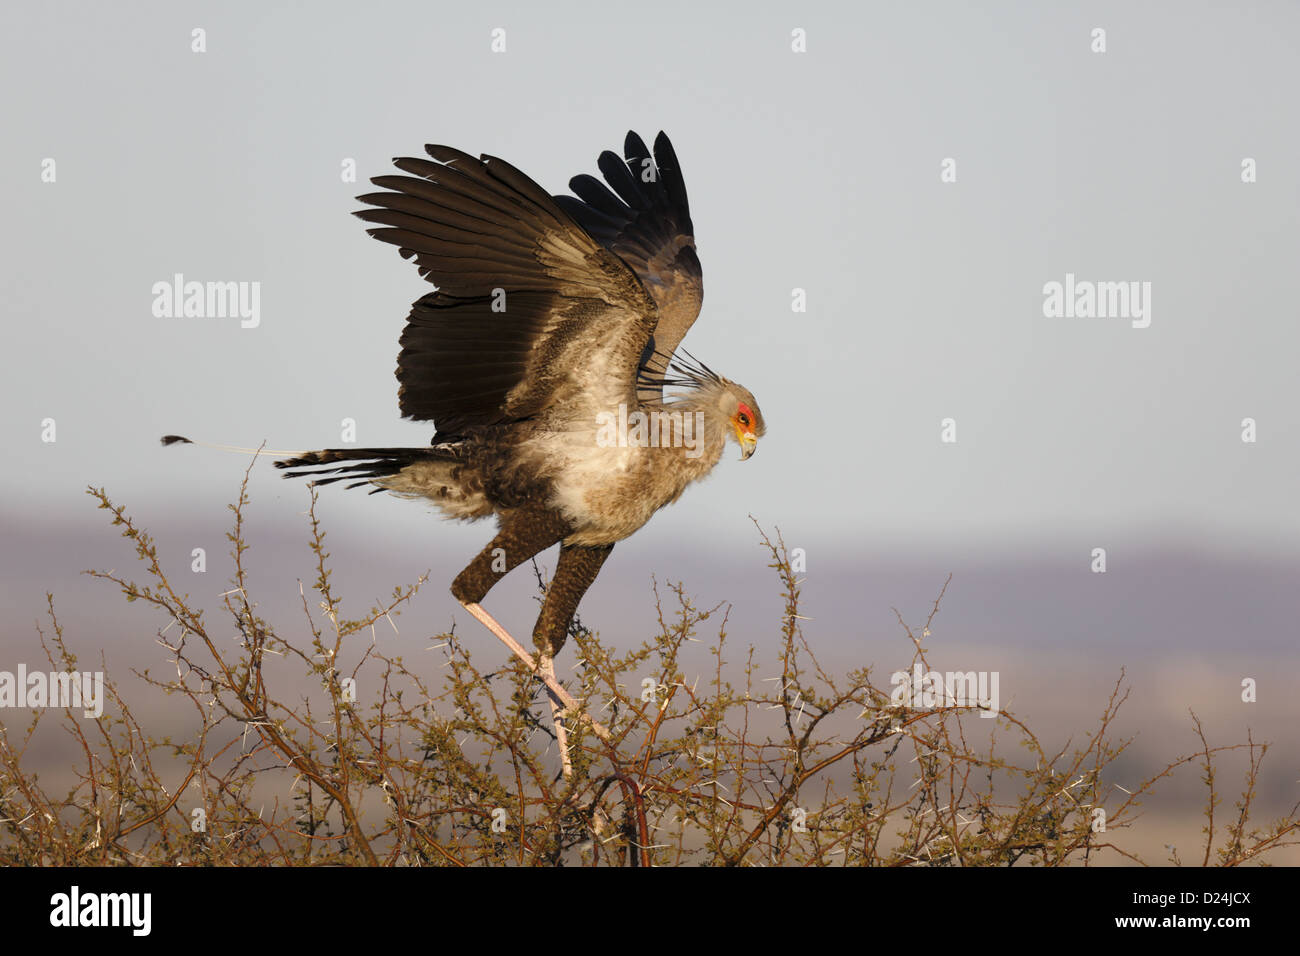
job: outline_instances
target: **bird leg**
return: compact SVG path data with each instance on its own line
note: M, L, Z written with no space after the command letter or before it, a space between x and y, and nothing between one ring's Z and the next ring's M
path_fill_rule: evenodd
M555 695L551 694L549 698L557 745L560 751L563 777L567 780L572 777L573 769L569 751L568 736L563 720L567 708L562 708ZM538 669L549 686L556 682L554 660L549 653L543 652L538 655Z
M551 511L516 511L503 516L498 534L454 580L451 590L460 603L534 672L541 676L547 687L566 777L571 773L566 732L561 718L570 712L577 713L579 703L558 683L554 671L552 645L557 650L562 644L577 603L595 575L582 584L562 625L558 642L538 643L542 653L537 661L479 604L493 585L513 568L563 539L573 530L564 519ZM555 582L566 563L563 545L555 577L547 594L538 627L546 616ZM608 730L584 714L578 714L579 718L590 724L598 737L608 742Z
M547 687L557 728L557 739L563 731L559 724L559 718L573 712L583 721L589 724L596 735L607 744L610 740L609 730L586 714L578 713L579 704L558 681L554 671L553 659L542 653L537 660L517 641L479 604L462 602L464 607L533 671L540 675Z
M464 603L464 607L510 650L525 663L529 670L541 672L538 663L530 653L518 642L478 603ZM555 697L564 705L566 710L578 708L577 702L555 678L553 672L549 675L542 674L551 695Z
M452 594L463 604L480 603L495 584L517 566L562 540L572 531L568 522L554 512L538 511L512 511L503 516L498 534L457 576L451 587Z
M543 605L534 629L534 643L543 654L555 655L562 648L578 605L596 577L614 547L613 543L599 546L586 546L562 544L555 572L547 589Z
M592 547L561 544L559 559L534 630L534 642L538 648L539 672L554 678L554 655L563 645L578 604L594 580L614 545ZM557 743L560 748L564 775L567 780L573 774L564 722L565 712L558 709L556 699L552 697L551 704Z

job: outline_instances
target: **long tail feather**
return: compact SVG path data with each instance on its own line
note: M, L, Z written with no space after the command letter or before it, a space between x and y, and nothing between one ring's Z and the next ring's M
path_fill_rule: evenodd
M191 444L227 452L286 456L274 462L276 468L285 470L284 478L312 478L312 484L323 485L347 479L355 479L347 488L368 484L374 480L396 474L415 462L427 460L459 461L459 451L457 442L443 442L431 447L407 448L403 447L315 450L317 451L259 449L204 442L173 434L162 437L161 442L164 446L176 444ZM373 493L385 490L378 487Z
M367 484L377 479L395 475L416 462L433 460L452 461L460 460L456 444L446 443L435 446L411 448L326 449L317 451L293 453L294 457L274 462L277 468L286 470L283 478L311 477L313 485L323 485L347 479L357 479L345 487L351 488Z
M180 443L196 445L226 452L245 454L258 454L292 456L298 456L306 453L299 450L284 450L236 446L193 440L186 437L173 434L162 436L160 444L167 446Z

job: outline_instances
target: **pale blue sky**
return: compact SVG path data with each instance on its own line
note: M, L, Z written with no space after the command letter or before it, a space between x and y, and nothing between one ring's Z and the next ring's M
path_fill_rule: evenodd
M746 4L741 14L684 2L634 6L616 17L608 4L417 4L5 4L0 31L0 73L7 91L0 173L5 331L3 509L54 515L78 508L87 482L166 508L228 500L244 461L196 449L159 449L162 432L284 449L338 445L340 419L356 418L360 445L425 444L430 429L398 420L393 367L406 310L428 288L393 249L369 239L351 213L367 179L432 141L505 157L554 193L632 129L669 132L684 167L706 280L704 313L684 345L759 397L769 432L747 464L729 454L715 476L642 532L662 544L747 534L749 512L801 539L849 549L864 541L989 551L1031 545L1056 550L1182 540L1220 549L1297 550L1296 264L1300 8L1292 4L995 4ZM178 271L193 279L262 282L262 324L246 331L233 319L155 319L150 286ZM1153 323L1043 317L1042 285L1065 276L1153 283ZM411 502L359 495L337 518L398 529L426 519ZM447 530L467 551L487 528ZM1258 160L1258 183L1240 183L1241 158ZM1243 445L1239 422L1256 417L1260 441ZM939 443L942 418L957 420L957 445ZM354 157L362 181L340 182L340 162ZM57 445L39 441L44 417L57 419ZM1106 28L1108 52L1090 52L1090 30ZM807 289L808 312L791 314L792 288ZM207 53L190 52L191 28L207 30ZM958 182L940 183L943 158L956 158ZM57 160L57 183L40 182L43 158ZM254 487L284 492L268 465ZM506 29L507 53L489 51L494 27ZM807 53L790 51L794 27L807 29Z

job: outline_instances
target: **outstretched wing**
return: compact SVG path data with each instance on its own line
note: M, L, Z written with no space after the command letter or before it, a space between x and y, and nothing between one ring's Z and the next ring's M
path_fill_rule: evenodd
M684 181L671 142L662 131L655 139L653 159L643 140L634 131L627 134L622 158L608 150L599 155L598 166L612 190L591 175L576 175L568 184L577 197L555 196L556 202L595 239L630 266L658 306L658 319L643 362L656 376L662 376L672 354L698 316L703 298L702 270L697 254Z
M377 226L369 234L397 246L438 289L415 302L402 337L397 371L402 416L436 423L439 435L457 435L472 427L520 420L567 402L575 414L616 404L632 393L640 361L656 320L656 306L630 268L580 229L537 184L508 163L487 155L477 158L446 146L425 146L431 160L399 157L393 163L411 176L385 175L371 180L385 191L357 197L372 207L355 214Z

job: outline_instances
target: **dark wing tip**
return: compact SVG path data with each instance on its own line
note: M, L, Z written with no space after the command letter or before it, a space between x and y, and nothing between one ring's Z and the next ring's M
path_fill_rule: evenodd
M439 144L425 144L425 153L440 163L446 164L457 162L467 163L471 166L479 164L490 158L484 155L477 159L472 155L456 148Z
M178 443L193 443L190 439L177 435L165 435L160 439L162 446L167 446Z
M650 153L640 135L633 130L629 130L625 138L624 145L625 158L640 157L649 157Z

